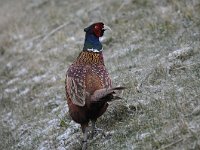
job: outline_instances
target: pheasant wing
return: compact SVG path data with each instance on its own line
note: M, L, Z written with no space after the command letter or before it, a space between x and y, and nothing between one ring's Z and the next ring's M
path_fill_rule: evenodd
M86 87L84 79L85 77L85 73L86 71L81 67L70 67L67 73L66 80L66 89L67 97L71 99L73 103L79 106L83 106L85 105L86 95Z
M66 87L67 97L70 98L73 103L79 106L84 106L86 102L86 98L91 95L97 90L105 88L111 88L111 81L109 77L108 73L104 65L94 66L84 66L84 67L80 65L78 66L73 66L73 65L67 70Z

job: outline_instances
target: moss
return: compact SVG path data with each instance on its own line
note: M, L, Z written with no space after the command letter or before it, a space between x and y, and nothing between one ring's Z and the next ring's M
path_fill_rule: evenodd
M66 127L67 129L68 125L64 122L66 121L62 120L60 122L60 126L62 127Z

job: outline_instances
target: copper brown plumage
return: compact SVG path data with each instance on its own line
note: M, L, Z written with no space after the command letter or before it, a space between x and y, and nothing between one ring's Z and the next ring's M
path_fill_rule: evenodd
M65 85L67 101L70 115L74 121L80 124L84 135L82 150L86 149L87 146L88 128L89 121L92 121L92 133L94 132L95 124L96 120L105 112L108 106L107 102L119 97L115 96L115 91L124 89L124 87L112 87L112 83L104 63L103 55L102 50L102 46L99 40L99 37L103 36L104 31L106 26L102 23L95 23L90 26L84 30L86 33L85 41L83 50L74 62L69 68L67 72Z

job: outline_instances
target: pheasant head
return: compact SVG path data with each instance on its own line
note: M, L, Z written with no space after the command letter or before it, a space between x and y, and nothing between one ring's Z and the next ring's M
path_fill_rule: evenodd
M108 30L112 30L107 26L103 24L105 23L100 22L96 22L98 23L95 23L84 29L85 33L86 32L85 36L85 40L83 50L85 51L89 51L98 52L102 51L102 45L100 41L99 42L99 38L103 36L105 30L110 29Z

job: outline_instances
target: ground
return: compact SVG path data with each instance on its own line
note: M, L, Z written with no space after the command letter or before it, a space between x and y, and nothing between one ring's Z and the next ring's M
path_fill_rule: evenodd
M98 0L75 0L58 0L0 0L0 113L0 150L7 150L17 149L30 150L36 149L41 150L77 150L81 148L82 133L79 125L72 121L68 113L65 97L64 83L66 70L82 49L84 38L83 29L92 23L100 20L112 28L112 32L107 32L102 40L104 51L105 63L115 85L122 85L128 88L122 94L123 99L110 103L108 111L98 120L97 126L103 129L105 134L98 133L95 138L88 141L88 149L117 150L163 149L182 150L200 149L200 48L200 0L121 0L117 1L113 0L102 1Z

